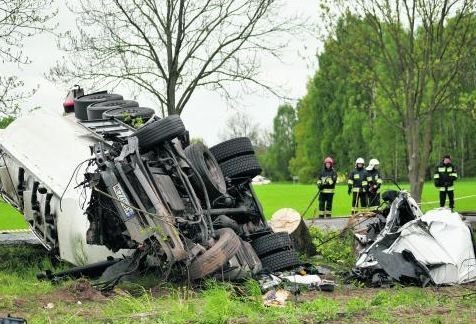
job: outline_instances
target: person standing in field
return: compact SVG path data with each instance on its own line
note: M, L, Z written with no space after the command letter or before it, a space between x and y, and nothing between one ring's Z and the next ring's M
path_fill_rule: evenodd
M324 161L324 165L319 175L317 182L318 187L319 191L319 199L318 197L319 205L319 218L323 218L326 217L330 218L332 213L332 206L335 189L337 178L337 173L334 168L334 160L330 157L326 157Z
M380 203L380 189L382 182L382 178L379 171L379 161L376 159L371 159L366 169L366 179L368 183L366 193L367 191L368 205L370 211L375 211L379 207Z
M367 207L367 201L366 190L367 184L366 175L366 171L364 167L365 162L363 158L359 157L355 163L355 168L349 173L348 180L348 195L352 194L352 214L356 213ZM360 208L358 207L360 202Z
M440 207L444 207L446 200L446 196L448 196L450 209L453 211L454 207L454 182L458 178L457 173L456 167L452 163L450 155L445 155L439 165L437 166L433 177L435 186L439 191Z

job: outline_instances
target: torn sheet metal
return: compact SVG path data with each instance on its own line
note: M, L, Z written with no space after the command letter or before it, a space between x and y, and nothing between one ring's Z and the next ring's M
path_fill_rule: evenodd
M470 229L462 220L460 215L444 208L440 208L432 210L423 215L418 206L408 193L400 191L383 214L385 221L383 228L377 236L371 231L356 233L359 244L366 245L359 255L354 273L360 273L362 279L371 278L373 273L384 271L395 280L405 283L409 282L424 285L431 282L437 285L446 284L460 284L476 280L476 260Z
M383 252L389 254L400 253L406 250L411 252L416 259L428 267L431 278L435 284L459 284L476 280L476 263L470 230L461 219L460 215L452 212L448 209L441 208L430 211L419 219L408 224L401 230L401 234L395 241L390 248Z

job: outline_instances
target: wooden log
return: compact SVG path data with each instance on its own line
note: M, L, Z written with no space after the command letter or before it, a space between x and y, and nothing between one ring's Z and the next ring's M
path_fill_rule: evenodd
M304 221L299 212L291 208L283 208L274 213L269 223L274 232L287 232L290 236L294 244L296 250L306 255L311 256L316 254L316 248L312 242L312 238Z

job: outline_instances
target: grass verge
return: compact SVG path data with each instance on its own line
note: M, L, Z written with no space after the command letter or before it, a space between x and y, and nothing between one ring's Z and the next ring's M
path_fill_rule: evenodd
M0 257L3 262L0 267L0 317L9 313L27 318L31 323L42 323L59 322L63 323L100 322L127 323L141 321L160 323L277 323L355 322L357 320L364 322L393 322L397 321L427 323L471 322L476 317L476 285L455 287L436 288L397 287L385 290L381 289L368 289L351 286L339 286L334 293L304 291L299 295L290 297L283 308L264 307L258 283L252 280L239 285L210 281L203 283L202 289L191 291L183 287L161 286L137 288L131 289L124 286L117 288L110 297L106 297L93 290L85 280L65 282L54 286L46 282L38 282L34 276L37 271L50 265L47 256L38 249L27 247L14 247L0 250Z
M289 207L303 213L313 197L317 192L317 187L314 185L309 185L286 183L272 183L268 185L255 186L255 190L263 206L265 214L268 219L279 209ZM467 196L475 196L470 198L459 200L455 203L457 211L476 211L476 192L474 188L476 187L476 179L462 179L455 184L455 198ZM333 204L333 216L345 216L350 214L351 204L351 197L347 195L347 185L337 184ZM422 198L423 203L422 208L425 211L430 209L439 207L439 193L435 188L431 182L427 182L424 187ZM318 207L317 199L307 213L305 217L312 218L314 210ZM381 190L398 189L393 185L385 182ZM402 184L401 187L406 190L409 190L409 184Z

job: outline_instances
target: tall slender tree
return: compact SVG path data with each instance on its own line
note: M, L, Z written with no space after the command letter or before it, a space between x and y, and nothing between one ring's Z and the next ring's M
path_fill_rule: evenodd
M344 12L350 12L367 20L369 28L363 29L364 35L379 51L380 55L373 62L365 56L355 57L370 73L376 89L387 99L391 109L382 109L378 106L374 107L378 114L396 128L405 141L406 154L411 192L416 199L420 200L434 138L434 125L436 118L450 103L450 98L454 98L452 86L462 73L462 64L468 60L476 40L476 35L473 27L475 2L472 0L342 0L339 3ZM329 14L335 6L333 0L332 7L327 8ZM328 15L330 25L334 16ZM386 73L381 73L384 66Z
M289 163L295 154L295 142L294 129L297 119L296 111L293 106L287 104L279 106L277 113L273 121L273 131L271 135L271 144L266 151L261 157L261 161L265 171L266 175L270 177L274 180L285 181L289 181L291 177L289 167Z

